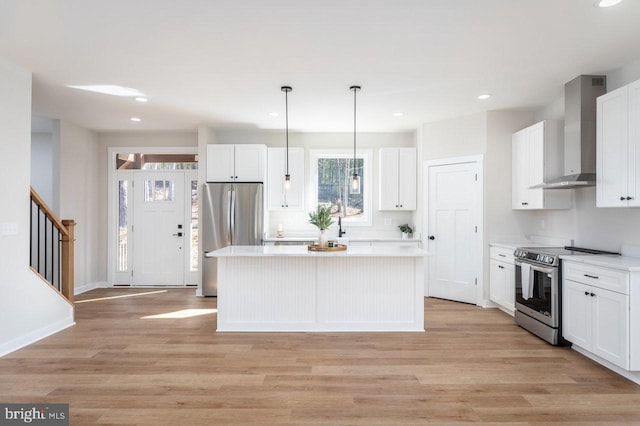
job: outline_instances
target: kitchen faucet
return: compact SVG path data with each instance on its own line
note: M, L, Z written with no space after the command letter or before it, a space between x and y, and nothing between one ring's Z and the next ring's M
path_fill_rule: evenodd
M338 220L339 230L338 237L342 237L346 232L346 230L343 230L341 224L341 217L340 215Z

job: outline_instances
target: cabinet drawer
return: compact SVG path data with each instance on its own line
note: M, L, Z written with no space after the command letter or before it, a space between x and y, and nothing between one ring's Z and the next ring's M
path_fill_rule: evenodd
M600 267L578 263L563 261L563 277L567 279L600 288L609 290L623 294L629 294L629 277L628 273Z
M505 261L513 264L514 258L514 250L502 247L490 247L490 258L501 261Z

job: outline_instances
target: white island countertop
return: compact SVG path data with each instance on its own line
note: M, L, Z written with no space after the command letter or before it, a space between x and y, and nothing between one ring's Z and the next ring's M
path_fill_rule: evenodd
M342 251L329 251L321 252L308 250L306 245L294 245L292 246L228 246L221 249L206 253L205 257L310 257L415 257L421 257L428 256L429 252L419 248L410 246L393 245L377 246L351 246Z

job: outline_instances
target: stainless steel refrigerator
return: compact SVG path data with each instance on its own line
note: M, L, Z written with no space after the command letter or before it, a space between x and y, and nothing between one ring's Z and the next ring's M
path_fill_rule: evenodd
M203 187L202 195L203 199L202 224L202 292L204 296L217 296L217 259L205 257L205 253L232 245L263 245L263 183L205 183Z

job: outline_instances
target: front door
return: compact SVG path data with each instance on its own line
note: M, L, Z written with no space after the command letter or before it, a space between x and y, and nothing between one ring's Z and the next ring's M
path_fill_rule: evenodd
M184 251L188 250L187 239L190 224L185 222L185 194L184 173L176 173L149 172L150 173L135 173L133 190L134 194L134 215L132 235L133 239L133 260L132 285L182 285L184 281Z
M481 200L482 186L478 177L481 170L479 161L459 161L449 160L449 163L428 163L425 168L425 175L428 181L424 188L428 191L425 197L428 201L427 247L430 253L427 292L429 296L476 304L478 299L477 283L481 276L482 244L478 244L481 230Z

